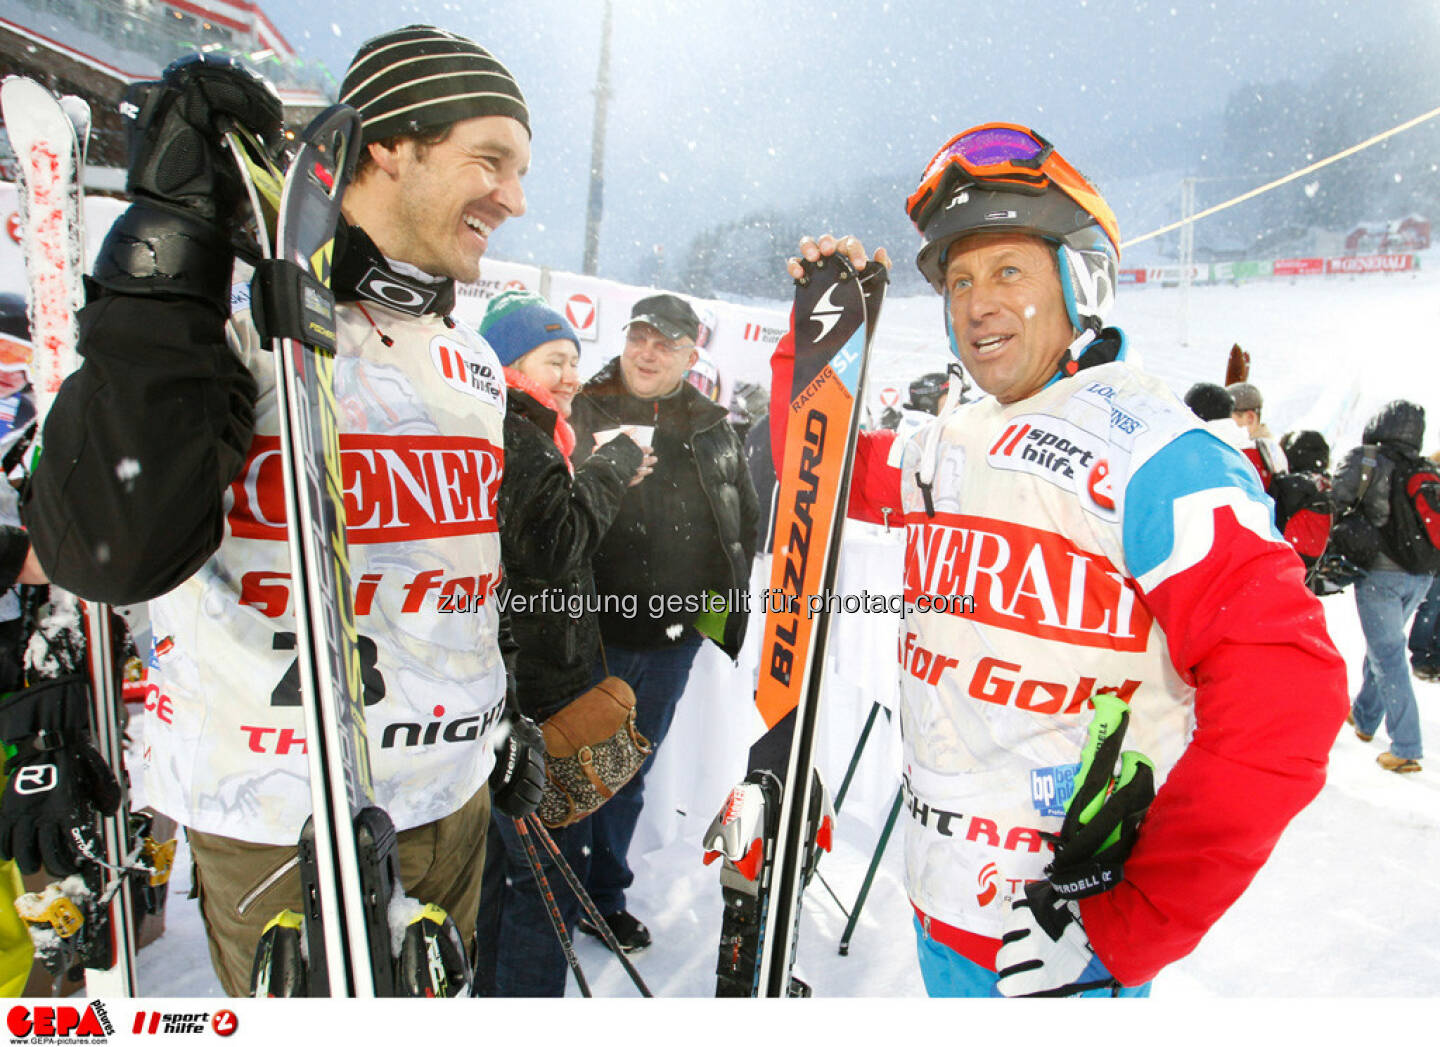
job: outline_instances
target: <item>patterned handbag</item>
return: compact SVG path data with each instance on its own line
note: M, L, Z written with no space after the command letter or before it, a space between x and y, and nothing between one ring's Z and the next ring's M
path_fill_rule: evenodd
M541 724L546 748L546 780L538 812L543 823L551 829L569 826L593 812L634 777L653 748L636 728L635 695L630 686L620 677L608 676Z

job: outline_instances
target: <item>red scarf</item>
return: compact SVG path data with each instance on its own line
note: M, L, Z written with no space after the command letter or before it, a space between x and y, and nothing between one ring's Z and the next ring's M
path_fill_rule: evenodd
M568 468L577 441L574 431L560 410L551 393L527 376L507 366L503 371L508 387L524 392L555 413L556 422L552 436L553 441L564 457Z

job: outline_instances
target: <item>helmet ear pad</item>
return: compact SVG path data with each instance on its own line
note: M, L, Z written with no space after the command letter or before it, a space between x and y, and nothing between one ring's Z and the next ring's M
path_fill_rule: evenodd
M1097 332L1104 327L1106 318L1114 306L1117 269L1112 253L1102 248L1081 249L1060 243L1057 247L1057 263L1064 300L1072 327L1076 331L1092 330Z

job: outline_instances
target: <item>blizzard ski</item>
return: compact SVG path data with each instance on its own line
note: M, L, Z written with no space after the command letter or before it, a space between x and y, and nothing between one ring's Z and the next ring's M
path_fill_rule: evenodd
M813 763L829 617L809 601L833 591L871 340L888 276L883 266L871 262L861 278L847 260L835 256L804 264L806 274L797 284L793 315L795 358L774 527L774 553L755 701L767 731L750 749L747 777L733 792L705 835L706 863L723 856L721 878L723 905L716 996L809 996L809 988L791 976L803 889L822 850L829 849L835 814Z
M313 810L298 841L304 913L279 913L263 935L251 982L255 995L388 996L401 994L448 995L465 989L447 982L428 938L417 984L414 942L393 943L391 925L421 924L426 933L439 924L402 893L395 828L386 812L375 804L364 709L364 673L353 609L334 380L336 326L331 267L342 197L362 145L359 115L349 107L335 105L318 116L301 135L275 207L268 199L275 187L275 173L255 139L238 127L226 136L249 191L263 255L252 284L252 312L274 350L298 659ZM272 213L276 223L273 252L265 229Z
M159 912L173 856L174 840L159 845L149 834L150 818L130 814L124 757L124 716L111 612L104 604L83 603L55 586L25 656L28 681L82 673L88 676L91 700L91 731L96 747L122 787L118 811L100 819L97 838L77 836L77 844L87 860L82 873L16 900L16 907L31 933L37 957L57 977L83 969L88 993L136 996L136 922L146 912ZM88 104L72 96L57 98L32 80L9 76L0 89L0 102L20 173L20 217L33 345L30 374L36 397L36 440L48 410L65 377L78 366L78 313L85 303L82 175L91 119Z

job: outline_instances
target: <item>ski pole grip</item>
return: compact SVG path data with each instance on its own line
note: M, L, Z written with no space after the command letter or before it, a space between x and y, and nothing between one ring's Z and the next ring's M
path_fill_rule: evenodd
M296 263L283 259L267 259L258 263L251 281L251 305L252 319L261 336L267 341L278 338L287 338L302 342L318 350L334 354L336 347L335 299L331 290Z

